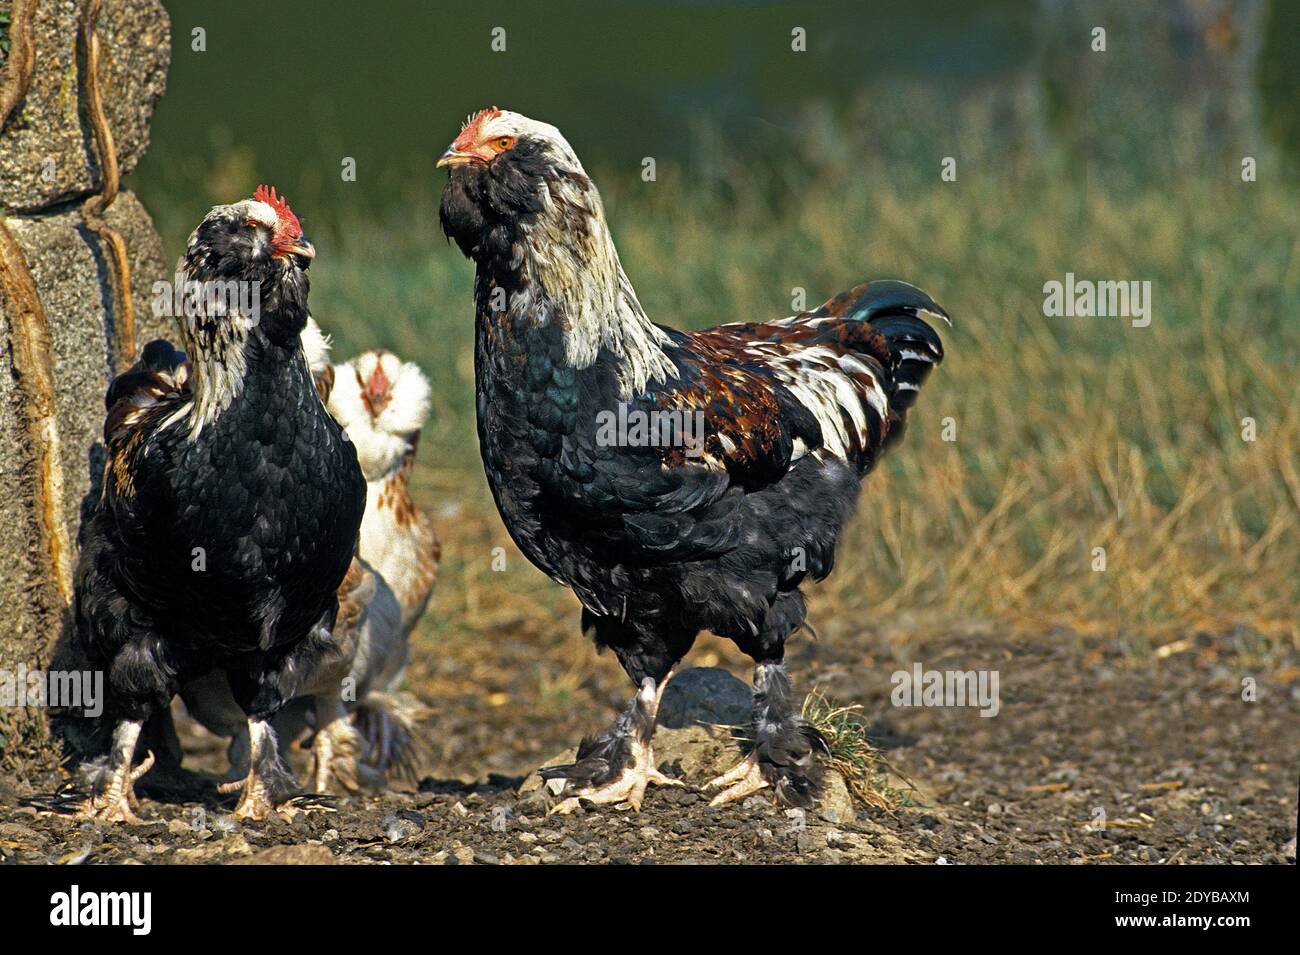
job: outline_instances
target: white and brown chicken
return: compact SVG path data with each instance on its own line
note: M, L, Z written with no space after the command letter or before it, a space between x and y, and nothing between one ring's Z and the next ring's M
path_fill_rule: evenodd
M367 486L367 500L359 543L359 558L379 576L396 600L400 616L400 635L395 652L385 654L381 665L373 668L367 690L354 714L355 724L367 743L367 770L382 777L393 768L408 776L414 769L414 724L422 709L402 688L410 634L427 608L436 580L442 550L430 517L414 504L409 487L421 430L429 415L431 389L427 378L415 362L404 362L391 352L371 350L330 369L333 379L326 405L353 441Z

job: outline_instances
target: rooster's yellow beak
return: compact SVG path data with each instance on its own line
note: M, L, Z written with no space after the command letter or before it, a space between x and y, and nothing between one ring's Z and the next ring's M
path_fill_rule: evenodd
M467 164L475 160L476 157L471 154L459 152L454 146L448 148L439 158L436 163L435 168L441 168L446 166L450 166Z

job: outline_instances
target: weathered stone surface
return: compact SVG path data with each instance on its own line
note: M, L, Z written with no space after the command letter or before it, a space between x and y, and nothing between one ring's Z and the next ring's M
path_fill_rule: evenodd
M99 442L103 421L103 396L112 372L109 339L116 336L116 310L109 279L111 264L99 237L84 228L78 212L68 211L60 215L6 219L7 226L24 251L33 278L40 293L50 330L66 493L62 518L76 531L82 500L90 489L87 452ZM162 333L174 338L167 320L156 320L150 310L152 283L165 276L162 246L147 212L132 193L121 193L104 218L122 235L128 249L135 306L137 347Z
M80 217L82 201L107 189L96 154L89 96L88 52L79 34L83 3L76 0L41 0L25 34L8 24L12 39L28 35L34 49L31 82L20 100L7 95L20 89L17 57L0 69L6 105L17 104L0 124L0 213L5 224L6 275L0 285L0 508L0 668L67 666L69 616L65 600L84 506L92 500L98 479L104 392L116 358L161 333L170 334L170 320L151 315L152 283L168 276L160 242L147 213L132 194L121 191L102 218L125 242L136 315L134 343L123 336L124 307L117 299L110 248ZM120 175L131 171L145 151L153 109L164 88L170 56L170 22L159 0L104 0L96 21L98 88ZM48 737L47 711L36 708L0 708L0 767L14 777L51 765L59 750ZM13 14L12 0L0 0L0 13ZM39 302L19 307L31 298L26 272Z
M56 215L5 218L5 224L22 250L47 315L60 439L63 498L58 507L71 542L75 545L83 507L94 499L102 456L103 395L111 375L110 343L116 339L118 306L112 299L109 258L100 237L83 227L79 212L67 208ZM5 488L0 509L0 668L48 664L50 650L67 623L60 606L52 606L48 582L41 579L43 568L35 532L37 517L32 507L32 450L18 411L24 396L7 348L0 348L0 487ZM164 266L162 245L148 214L133 193L123 192L105 215L108 224L122 235L127 247L135 306L137 347L159 335L175 338L170 319L155 317L150 310L152 284L170 273ZM0 343L13 341L12 319L0 290ZM29 738L33 731L29 726L21 732Z
M43 0L38 6L31 33L36 55L35 70L27 97L20 103L0 139L0 208L12 212L31 212L87 196L102 189L102 179L93 151L94 138L85 108L84 79L79 72L85 61L79 54L79 20L81 4L73 0ZM147 148L149 126L156 103L163 92L170 59L170 22L160 0L104 0L96 31L100 41L100 89L109 128L114 138L121 175L133 170ZM0 11L9 12L11 0L0 0Z

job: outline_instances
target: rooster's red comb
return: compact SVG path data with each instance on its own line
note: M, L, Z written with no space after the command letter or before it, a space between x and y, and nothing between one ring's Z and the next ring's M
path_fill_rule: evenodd
M285 198L278 195L274 186L258 185L253 198L272 207L276 213L278 222L277 232L282 232L287 236L294 238L301 237L301 226L297 217L293 212Z

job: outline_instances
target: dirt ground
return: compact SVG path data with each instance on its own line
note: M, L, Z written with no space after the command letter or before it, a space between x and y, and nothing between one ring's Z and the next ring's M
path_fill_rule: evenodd
M37 781L36 787L0 781L0 860L7 862L164 863L269 862L478 864L595 863L1294 863L1300 732L1300 669L1293 655L1253 657L1244 638L1191 637L1140 655L1113 640L1065 634L1010 638L972 631L933 638L902 651L881 652L889 641L835 635L792 643L788 660L797 685L861 704L874 739L892 765L918 787L896 811L859 808L853 814L785 812L760 796L717 810L693 787L651 789L642 812L612 807L570 816L546 816L551 797L541 790L518 792L527 774L620 708L628 690L609 660L587 661L558 704L547 704L522 662L530 648L504 640L498 647L500 689L488 694L455 691L467 663L453 651L415 663L413 685L429 705L430 771L413 791L344 800L335 809L245 825L228 817L233 797L217 796L213 774L223 770L222 744L182 726L187 766L197 769L176 789L141 784L147 826L115 828L36 811L30 797L57 789L60 779ZM892 706L890 674L918 660L928 669L998 669L1001 711L986 719L973 708ZM743 660L712 639L696 649L698 660L744 673ZM715 737L713 760L734 760L733 743L717 729L693 732ZM1255 702L1242 700L1244 678L1255 680ZM698 786L704 778L687 771L685 782Z

